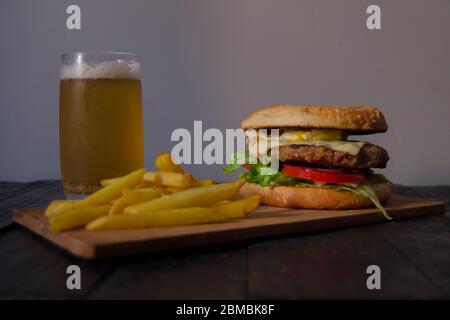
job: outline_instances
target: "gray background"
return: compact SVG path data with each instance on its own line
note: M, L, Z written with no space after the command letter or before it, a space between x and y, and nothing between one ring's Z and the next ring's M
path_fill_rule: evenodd
M193 120L204 120L204 127L233 128L254 108L279 103L348 104L370 104L379 106L387 117L390 127L388 133L369 136L365 139L383 145L392 155L386 173L393 181L406 184L450 184L450 153L448 149L450 109L450 0L421 1L301 0L256 0L62 1L0 0L1 65L0 82L0 180L24 181L59 177L58 104L59 57L62 52L97 50L134 52L142 56L146 146L146 160L148 167L152 167L152 160L158 152L171 149L170 135L173 129L181 127L192 129ZM365 28L366 9L369 4L379 4L382 10L382 31L370 31ZM70 31L65 28L66 8L70 4L79 4L82 11L82 31ZM221 180L220 166L192 166L192 171L202 177L212 176Z

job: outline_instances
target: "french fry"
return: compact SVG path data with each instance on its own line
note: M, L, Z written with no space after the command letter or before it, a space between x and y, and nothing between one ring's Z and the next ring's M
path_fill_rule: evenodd
M141 180L141 182L139 182L139 183L135 188L135 189L150 188L154 188L158 185L156 185L152 182L151 181Z
M100 185L103 187L104 187L113 183L116 182L122 178L123 177L115 177L117 178L104 179L100 181Z
M123 209L128 206L126 199L125 199L123 195L122 197L116 199L113 204L110 208L108 212L108 215L112 215L122 213Z
M166 153L161 153L156 157L155 162L155 167L162 172L163 172L185 173L180 165L174 163L172 159L170 154Z
M245 217L245 214L255 209L259 205L260 201L260 195L255 195L257 196L253 196L234 201L226 201L219 203L214 204L211 208L215 210L216 214L218 214L222 217L229 219L234 219L241 218Z
M64 213L68 210L73 209L89 206L104 205L109 204L114 201L121 196L123 189L128 188L132 188L136 186L142 179L143 174L145 173L145 169L140 169L118 179L106 186L85 198L81 200L75 201L72 203L68 202L64 205L58 204L53 206L52 210L47 209L45 214L49 217L53 217Z
M125 213L134 213L134 214L146 212L166 210L167 209L182 208L200 206L210 206L219 201L227 200L236 194L243 182L232 182L228 183L218 184L190 189L169 195L162 196L161 198L157 198L150 201L128 207L125 209Z
M146 172L144 175L144 180L149 181L153 183L158 185L170 187L187 188L192 186L194 182L194 177L190 174L183 173L167 172Z
M164 190L165 190L165 194L170 194L183 191L187 190L189 188L185 188L171 187L165 187Z
M110 215L101 217L88 224L86 228L89 230L106 230L131 229L180 225L186 225L203 223L214 222L226 219L225 217L215 213L213 208L197 207L192 207L190 208L182 208L136 214L128 213L110 216Z
M62 213L50 218L50 229L53 231L58 232L75 228L83 226L96 219L108 213L109 207L108 205L103 205L101 206L87 206L72 208L66 210Z
M158 197L162 195L154 188L143 188L141 189L130 190L128 189L124 189L123 194L123 196L127 196L128 197L137 203L145 201L148 201ZM145 200L148 199L150 200Z
M129 188L133 188L140 183L145 172L145 169L139 169L129 174L124 176L110 184L90 195L78 203L83 206L92 205L101 205L106 204L115 199L121 196L123 189Z
M194 177L194 181L192 187L202 187L214 184L214 182L212 179L198 180L197 181ZM165 188L166 194L170 194L178 192L187 190L189 188L173 187L165 187Z
M259 205L260 199L259 195L235 201L229 201L214 205L210 207L196 207L172 209L160 211L146 212L137 214L127 213L121 215L107 216L103 216L89 223L86 228L89 230L107 230L130 229L171 226L178 225L186 225L217 222L229 219L244 218L245 214L254 209Z
M161 195L158 191L153 188L148 188L144 189L133 189L135 190L124 189L122 197L118 198L116 202L112 205L108 213L110 215L118 214L123 213L123 210L128 206L143 202L149 201L158 197Z
M145 189L150 188L154 189L160 193L161 195L165 194L169 194L165 187L161 186L150 181L143 180L134 188L137 189Z
M158 186L155 185L153 188L158 191L161 195L166 195L171 193L167 190L167 188L166 187Z
M199 180L195 179L194 184L195 187L202 187L214 184L215 182L211 179Z
M79 208L84 206L81 204L81 200L77 201L74 201L72 205L68 203L50 211L48 213L46 212L47 217L51 218L61 214L69 210Z
M169 194L168 193L165 189L165 187L158 185L150 181L143 180L135 187L136 191L138 189L146 189L150 188L154 189L160 193L161 195L165 194Z
M57 213L74 206L74 204L78 202L77 200L53 200L48 206L45 211L45 215L49 217L54 216L56 212Z

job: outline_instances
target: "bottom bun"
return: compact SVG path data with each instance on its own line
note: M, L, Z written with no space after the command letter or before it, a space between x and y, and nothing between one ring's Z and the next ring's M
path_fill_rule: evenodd
M240 188L239 193L245 196L258 195L261 197L261 203L267 205L279 207L290 208L321 209L356 209L375 206L369 198L355 194L349 191L336 191L331 189L319 188L308 188L283 186L269 187L264 187L258 184L247 182ZM391 192L390 185L386 183L378 183L371 186L377 195L380 202L384 203L390 198Z

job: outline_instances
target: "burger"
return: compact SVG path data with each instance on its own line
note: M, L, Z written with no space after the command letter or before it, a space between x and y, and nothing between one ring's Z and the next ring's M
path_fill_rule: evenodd
M239 192L244 196L259 195L263 204L279 207L290 208L325 209L335 210L340 209L356 209L376 206L389 220L390 218L382 206L391 196L390 182L383 175L374 173L373 168L385 168L389 158L387 151L380 146L366 142L350 139L349 136L386 132L388 127L383 114L376 107L289 105L277 105L255 111L242 122L241 127L246 133L250 151L244 155L234 154L231 163L224 167L224 172L229 173L244 167L245 171L239 177L245 181ZM277 155L278 170L268 170L270 165L266 159ZM257 139L249 139L249 130L256 134ZM258 148L254 146L257 140Z

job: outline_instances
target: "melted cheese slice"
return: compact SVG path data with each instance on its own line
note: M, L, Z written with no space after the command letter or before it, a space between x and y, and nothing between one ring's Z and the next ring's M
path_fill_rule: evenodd
M286 145L306 145L323 146L335 151L338 151L348 153L354 156L358 154L365 142L341 140L314 140L319 136L315 136L312 140L305 140L304 136L288 131L282 134L279 139L273 139L264 134L259 133L257 141L253 138L249 143L249 149L251 154L255 155L257 149L259 156L268 154L269 149Z

